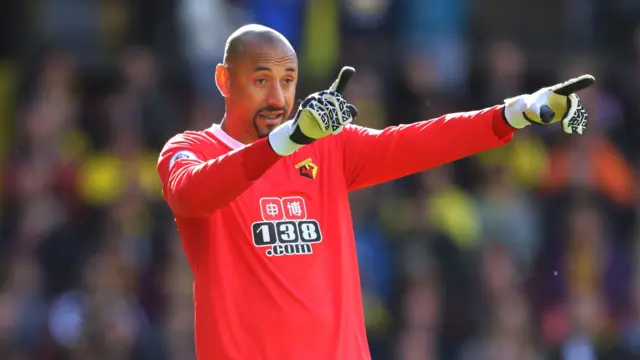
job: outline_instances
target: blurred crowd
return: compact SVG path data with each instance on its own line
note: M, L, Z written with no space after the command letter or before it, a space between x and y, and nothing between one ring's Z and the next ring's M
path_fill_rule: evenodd
M503 148L351 195L369 341L374 360L640 360L640 229L637 225L640 116L640 2L631 0L28 0L0 2L0 360L194 360L192 282L171 214L163 200L155 166L159 150L174 133L208 127L221 119L225 107L211 76L222 56L225 38L238 26L254 21L275 28L288 37L298 52L302 77L297 97L325 87L342 64L358 69L346 96L359 108L358 124L377 128L431 118L445 113L478 109L572 76L589 73L597 77L597 85L581 94L590 114L590 128L586 136L567 136L559 126L525 129Z

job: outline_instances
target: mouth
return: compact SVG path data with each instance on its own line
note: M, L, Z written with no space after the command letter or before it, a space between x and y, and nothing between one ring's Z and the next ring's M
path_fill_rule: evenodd
M267 123L268 124L277 124L281 123L284 117L284 112L263 112L265 113L260 113L258 114L258 118L262 121Z

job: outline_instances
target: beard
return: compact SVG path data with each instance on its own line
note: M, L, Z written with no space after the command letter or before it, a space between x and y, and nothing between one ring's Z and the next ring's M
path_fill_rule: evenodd
M281 124L265 124L261 129L256 122L254 122L254 126L259 139L267 137L272 131L280 125Z

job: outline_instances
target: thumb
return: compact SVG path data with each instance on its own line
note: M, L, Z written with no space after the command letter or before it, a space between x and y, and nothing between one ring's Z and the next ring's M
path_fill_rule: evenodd
M354 74L356 70L352 67L346 66L341 69L341 70L338 76L331 86L329 90L331 91L335 91L343 95L344 92L349 81Z

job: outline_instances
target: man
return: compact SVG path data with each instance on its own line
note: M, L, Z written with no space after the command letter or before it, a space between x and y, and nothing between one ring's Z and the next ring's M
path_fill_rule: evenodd
M199 359L336 360L361 360L370 358L365 331L356 253L347 195L350 191L392 180L503 145L509 141L516 130L532 123L562 122L566 131L582 133L586 126L586 113L574 92L593 83L593 77L586 76L478 111L446 115L433 120L379 130L350 125L358 111L340 95L354 70L345 66L329 90L310 95L301 104L294 119L287 122L294 102L298 68L296 54L286 39L274 30L256 24L239 28L228 40L223 63L216 67L215 81L226 102L226 113L221 123L203 131L188 131L169 140L160 155L158 169L163 185L163 194L173 212L194 277L196 348Z

